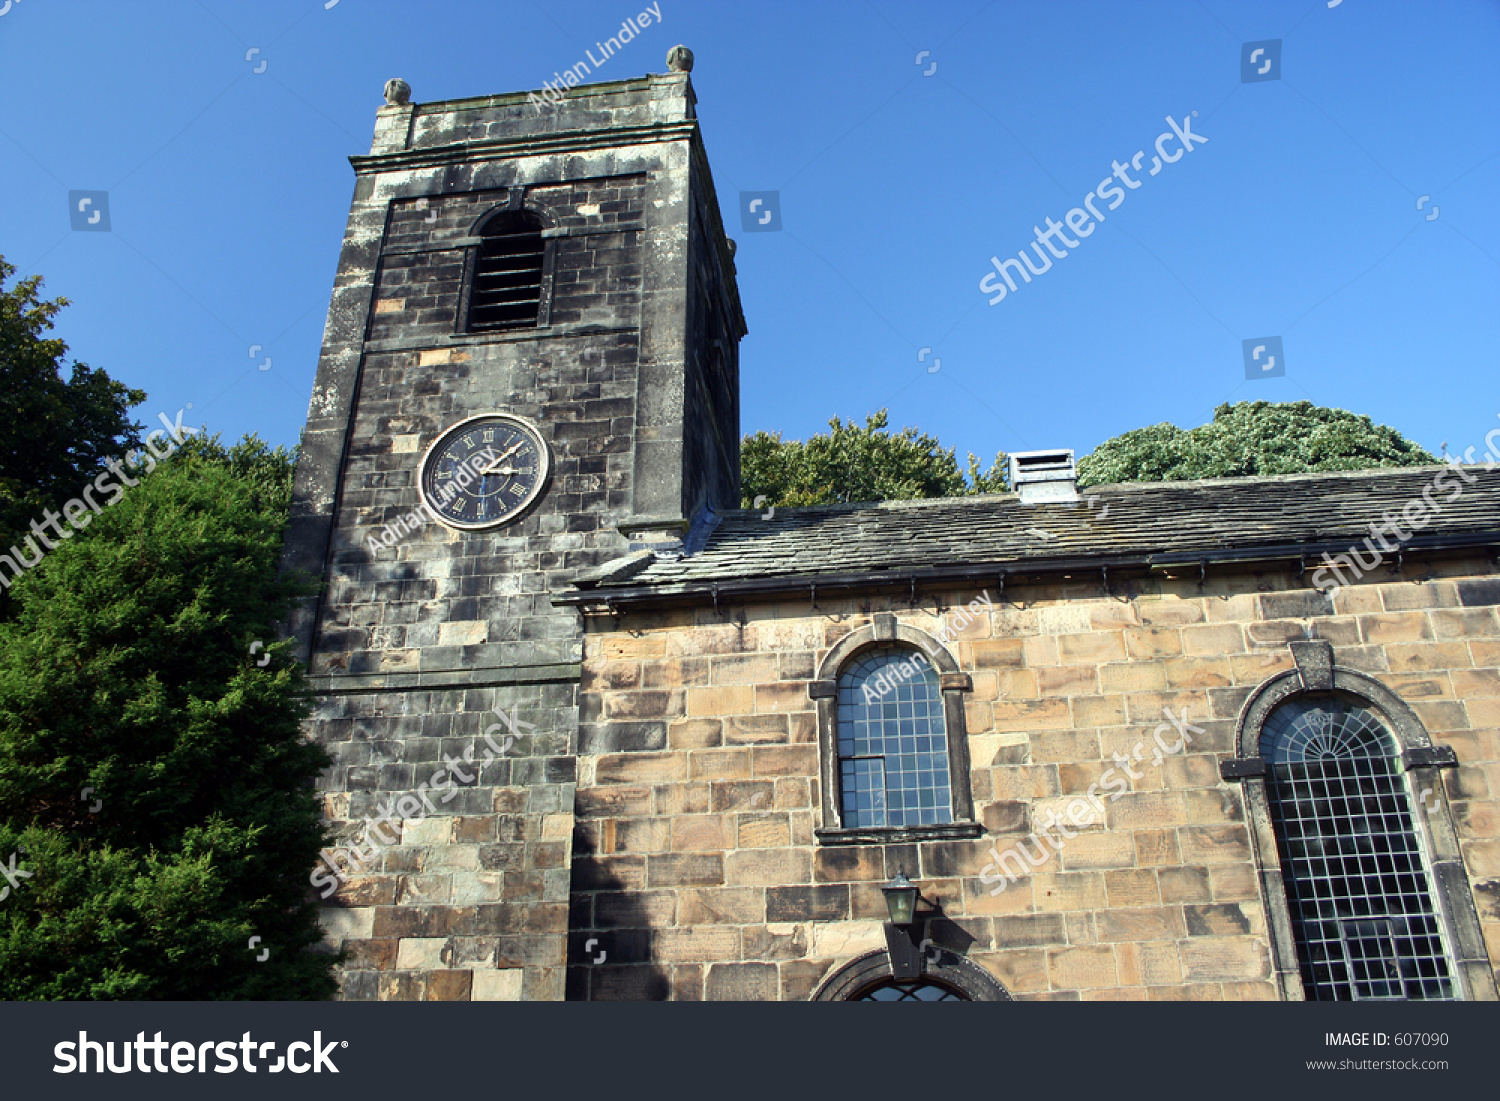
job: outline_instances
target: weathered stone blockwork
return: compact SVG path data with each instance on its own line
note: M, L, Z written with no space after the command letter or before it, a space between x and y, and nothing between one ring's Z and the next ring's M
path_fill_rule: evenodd
M321 699L309 729L336 761L321 782L337 844L359 845L367 819L390 819L361 866L331 851L348 876L325 911L330 944L349 950L342 996L354 999L555 999L563 997L582 644L577 613L550 600L578 572L624 552L634 531L679 537L703 508L738 505L738 341L745 330L686 73L579 88L561 106L538 112L519 94L381 108L371 155L352 159L358 176L300 462L285 562L325 581L293 625ZM462 533L430 520L410 531L396 523L419 507L418 466L427 447L455 422L497 410L534 422L552 451L552 478L535 509L507 527ZM482 220L501 209L530 211L542 222L547 261L537 328L467 332L466 305ZM446 771L457 783L440 796L423 788ZM527 724L511 739L496 710Z
M1198 578L1116 580L1106 594L1097 574L1076 582L1013 586L947 647L972 682L966 705L972 796L984 837L884 845L821 845L816 718L808 688L829 649L882 612L934 636L979 587L882 598L800 600L591 618L585 649L568 985L571 997L807 998L835 968L884 943L882 885L902 867L944 911L931 936L987 969L1018 999L1275 999L1268 920L1240 786L1220 779L1219 762L1234 757L1235 718L1255 686L1293 665L1288 640L1325 638L1339 664L1370 674L1414 708L1435 744L1453 747L1461 763L1442 774L1493 967L1500 962L1500 633L1487 560L1412 565L1400 579L1357 585L1328 600L1290 574L1220 567ZM998 895L981 878L996 855L1013 846L1137 752L1126 795L1104 799L1105 816ZM1181 752L1163 754L1152 746L1165 707L1202 729ZM595 965L581 951L589 937L609 956Z

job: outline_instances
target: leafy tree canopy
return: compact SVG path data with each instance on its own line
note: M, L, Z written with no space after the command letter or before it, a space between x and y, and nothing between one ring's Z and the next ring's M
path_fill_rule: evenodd
M118 458L139 445L141 425L129 420L128 409L145 401L147 394L114 381L104 372L75 361L66 382L62 376L65 342L43 336L68 299L41 300L39 275L4 286L17 269L0 258L0 395L4 395L5 409L0 418L0 550L7 548L29 531L28 522L73 497L102 470L107 458Z
M27 873L0 903L0 999L296 999L331 995L330 956L303 951L320 939L307 879L324 839L311 783L329 760L298 729L306 708L302 673L272 633L298 588L277 573L290 495L294 456L251 437L232 448L194 437L13 583L14 615L0 625L0 860Z
M1080 485L1353 470L1431 464L1437 458L1390 427L1375 424L1370 417L1306 402L1276 403L1260 401L1218 405L1212 422L1186 431L1167 422L1132 430L1104 442L1078 463ZM785 506L959 496L1008 490L1007 456L1001 451L988 472L982 472L979 459L970 453L966 471L960 471L953 449L943 449L937 440L909 426L896 435L888 431L886 409L869 416L864 427L832 418L829 431L800 442L762 431L745 437L742 446L742 507L750 509L762 494L766 504Z
M1078 463L1080 485L1339 471L1432 464L1438 459L1388 426L1376 425L1370 417L1306 402L1278 403L1259 401L1219 405L1211 422L1185 431L1167 422L1133 430L1106 441Z
M937 440L908 426L899 433L889 433L887 409L868 415L865 427L833 417L828 433L815 434L804 441L782 439L779 433L758 432L743 438L741 454L742 508L756 507L755 498L764 495L763 505L788 506L947 497L1004 491L1007 487L1006 456L1000 452L988 472L982 472L979 457L969 454L966 472L959 468L953 449L943 449Z

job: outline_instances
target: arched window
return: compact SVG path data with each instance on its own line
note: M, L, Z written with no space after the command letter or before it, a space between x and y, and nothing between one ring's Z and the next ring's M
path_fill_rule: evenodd
M846 1000L894 1002L912 1001L923 1002L946 1001L967 1001L971 999L944 984L925 980L905 984L890 980L885 980Z
M468 330L489 331L534 328L543 323L546 248L542 233L544 221L535 213L524 210L507 210L493 215L479 231L480 242L474 261L468 311Z
M1305 995L1308 1000L1438 1000L1455 998L1454 970L1413 814L1398 745L1375 711L1353 693L1337 691L1293 696L1272 710L1261 727L1258 750L1266 765L1266 791L1277 844Z
M815 701L819 748L819 796L823 824L813 831L819 845L847 845L970 839L983 835L985 826L974 818L963 694L972 690L972 681L937 637L898 622L893 613L877 612L869 625L854 629L837 642L820 661L816 678L808 684L809 696Z
M982 967L955 951L939 948L921 954L921 975L910 981L895 980L887 949L866 952L831 972L812 995L812 1001L891 1001L924 1002L944 1001L1007 1002L1013 1000L1006 988Z
M838 676L837 732L842 821L846 828L915 826L954 822L944 703L936 670L920 651L896 646L878 646L859 653Z

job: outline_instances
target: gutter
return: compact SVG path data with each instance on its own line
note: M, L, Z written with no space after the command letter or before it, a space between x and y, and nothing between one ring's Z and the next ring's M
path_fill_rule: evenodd
M1307 563L1322 553L1340 554L1359 542L1289 544L1196 554L1181 550L1129 555L1092 555L1061 559L1008 559L978 565L894 571L873 570L856 573L792 575L588 589L558 594L551 601L556 606L618 608L690 604L765 597L809 592L815 607L818 592L847 594L909 588L914 597L917 588L956 582L999 583L1002 590L1007 579L1038 578L1062 573L1102 571L1107 588L1109 572L1149 572L1198 567L1202 576L1210 565L1242 565L1279 562L1300 562L1302 572L1322 567L1320 562ZM1481 547L1500 551L1500 529L1465 536L1413 538L1391 554L1391 565L1398 565L1407 553L1474 550Z

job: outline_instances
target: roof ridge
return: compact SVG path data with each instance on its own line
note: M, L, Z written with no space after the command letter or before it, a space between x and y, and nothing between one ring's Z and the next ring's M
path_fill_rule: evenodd
M1426 472L1437 472L1457 467L1482 473L1491 472L1489 464L1441 463L1369 468L1354 470L1303 472L1268 475L1239 475L1192 479L1166 479L1154 481L1097 484L1079 487L1080 495L1101 490L1116 492L1145 493L1169 490L1230 486L1243 487L1299 481L1366 479L1413 476ZM838 502L797 506L777 506L777 512L786 515L812 515L820 513L845 513L863 510L891 510L1014 501L1020 499L1017 492L1007 492L913 499L895 499L865 502ZM760 508L724 510L724 519L760 518ZM1067 502L1046 502L1060 505Z

